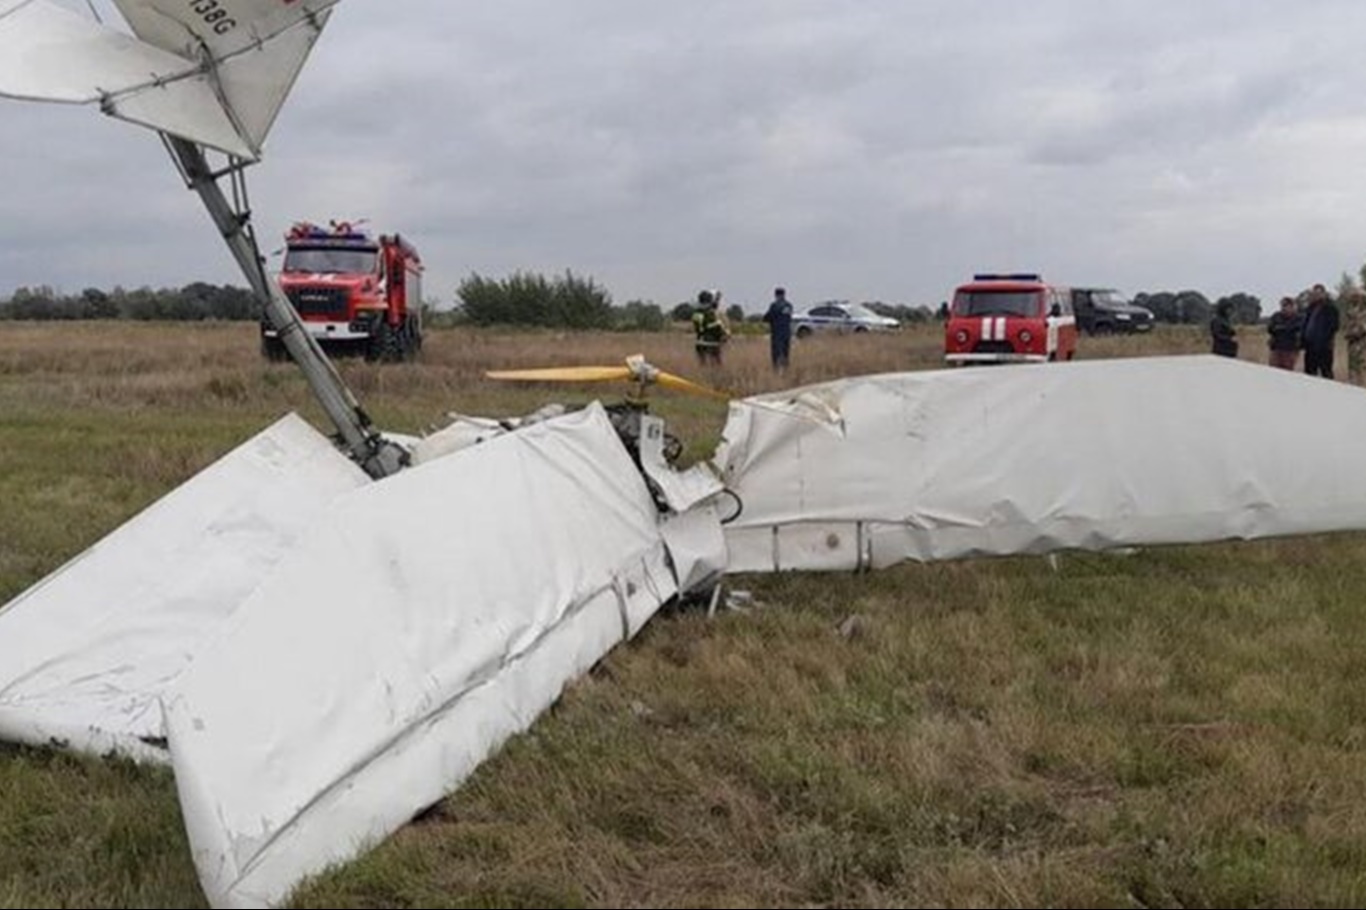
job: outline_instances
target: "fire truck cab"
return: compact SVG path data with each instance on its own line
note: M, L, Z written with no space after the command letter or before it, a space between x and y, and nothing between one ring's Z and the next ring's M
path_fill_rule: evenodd
M1040 275L1031 273L980 274L956 289L945 329L945 359L950 365L1064 361L1074 358L1077 340L1077 327L1069 290L1046 283Z
M327 349L351 348L371 360L397 361L414 358L422 346L421 295L422 262L414 247L396 234L375 237L347 222L332 222L328 229L304 221L294 225L286 235L285 257L278 282L309 332ZM262 352L272 359L284 359L288 354L273 328L262 322Z

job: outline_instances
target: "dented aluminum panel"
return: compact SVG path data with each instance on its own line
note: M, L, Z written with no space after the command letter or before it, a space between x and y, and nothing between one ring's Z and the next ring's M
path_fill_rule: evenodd
M1356 477L1366 459L1366 392L1356 387L1223 358L1188 356L952 370L853 378L734 402L716 458L727 484L743 501L743 512L725 528L731 571L875 569L908 559L921 560L1274 536L1366 528L1366 494Z

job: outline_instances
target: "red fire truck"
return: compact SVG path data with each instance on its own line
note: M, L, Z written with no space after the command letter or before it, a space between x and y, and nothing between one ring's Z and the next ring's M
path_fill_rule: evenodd
M295 224L286 235L286 251L278 282L306 328L326 349L359 351L369 360L396 361L414 358L422 346L421 297L422 262L415 248L397 234L374 237L348 222L332 222L327 229L305 221ZM285 359L288 355L274 328L262 322L262 352L271 359Z
M956 288L945 331L945 360L952 365L992 363L1071 361L1076 351L1077 327L1069 290L1046 283L1039 274L1010 274L977 274L972 281Z

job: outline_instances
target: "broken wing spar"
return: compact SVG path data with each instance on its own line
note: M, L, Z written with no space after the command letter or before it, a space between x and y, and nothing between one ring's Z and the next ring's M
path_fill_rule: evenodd
M248 160L257 160L272 124L337 0L300 0L291 4L273 0L206 0L196 3L168 3L155 0L114 0L134 32L133 36L83 16L47 0L0 0L0 95L28 100L97 105L107 114Z

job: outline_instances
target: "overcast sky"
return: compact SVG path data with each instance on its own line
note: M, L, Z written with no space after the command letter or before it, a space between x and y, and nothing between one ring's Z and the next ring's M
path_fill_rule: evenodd
M1319 280L1330 285L1366 261L1366 4L1356 0L858 0L691 0L685 4L627 0L342 0L250 175L257 228L271 247L294 219L369 218L376 230L405 232L428 264L427 295L447 305L462 277L572 271L607 286L618 304L638 298L670 306L711 285L755 311L780 282L799 305L832 298L933 305L976 270L1036 270L1061 283L1114 285L1128 291L1197 288L1212 297L1245 290L1270 302ZM197 280L243 283L197 199L182 186L155 135L85 108L0 101L0 146L6 184L0 198L0 297L20 286L177 286Z

